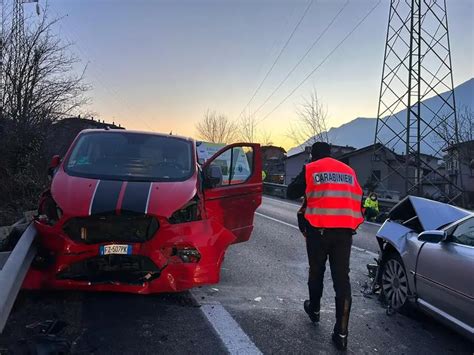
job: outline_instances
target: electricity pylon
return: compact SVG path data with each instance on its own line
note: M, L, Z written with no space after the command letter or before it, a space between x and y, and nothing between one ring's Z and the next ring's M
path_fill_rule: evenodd
M21 56L25 35L25 21L23 5L26 3L37 3L37 13L39 14L38 0L12 0L10 1L0 0L0 118L3 118L3 110L5 97L4 93L6 81L5 72L5 63L6 49L9 49L8 57L15 62L17 56ZM11 27L6 31L6 24L9 19L11 15ZM11 11L7 12L6 10L7 4L11 4Z
M459 175L455 169L450 174L437 162L459 143L457 120L447 15L446 0L391 0L390 5L378 109L373 161L384 161L388 167L386 176L378 176L382 188L388 186L388 181L394 177L404 179L404 190L401 195L413 194L421 196L425 195L442 200L459 203L463 190ZM387 147L395 153L389 161L381 151Z

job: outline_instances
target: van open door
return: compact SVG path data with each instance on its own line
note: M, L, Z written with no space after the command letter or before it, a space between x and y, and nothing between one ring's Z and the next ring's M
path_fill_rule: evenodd
M235 243L247 241L250 237L253 227L254 213L261 203L263 187L262 182L262 156L259 144L245 143L235 143L221 149L203 164L205 208L209 218L214 218L221 223L224 227L232 232L236 237Z

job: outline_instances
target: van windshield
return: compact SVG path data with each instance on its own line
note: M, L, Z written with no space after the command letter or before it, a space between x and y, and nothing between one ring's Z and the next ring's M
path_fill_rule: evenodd
M125 180L136 181L182 181L188 179L194 171L192 142L178 138L146 134L122 132L92 132L83 134L76 143L65 166L66 173L76 176L99 179Z

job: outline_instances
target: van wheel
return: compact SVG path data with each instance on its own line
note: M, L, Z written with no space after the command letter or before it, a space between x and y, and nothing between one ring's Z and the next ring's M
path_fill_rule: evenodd
M382 267L382 275L381 279L382 283L382 292L386 302L393 310L398 311L405 310L407 307L408 296L410 293L408 282L408 277L402 259L398 253L390 253L388 256Z

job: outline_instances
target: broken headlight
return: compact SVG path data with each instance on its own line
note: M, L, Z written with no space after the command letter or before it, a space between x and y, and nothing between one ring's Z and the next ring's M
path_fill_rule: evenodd
M181 208L173 213L169 220L170 223L173 224L185 223L194 221L201 220L201 212L199 204L199 198L195 197L185 205Z
M173 255L175 255L179 257L183 263L197 263L201 260L201 255L198 250L192 247L175 247L173 250Z
M46 224L53 225L62 217L63 213L53 198L50 192L46 192L42 197L39 204L38 213L38 221Z

